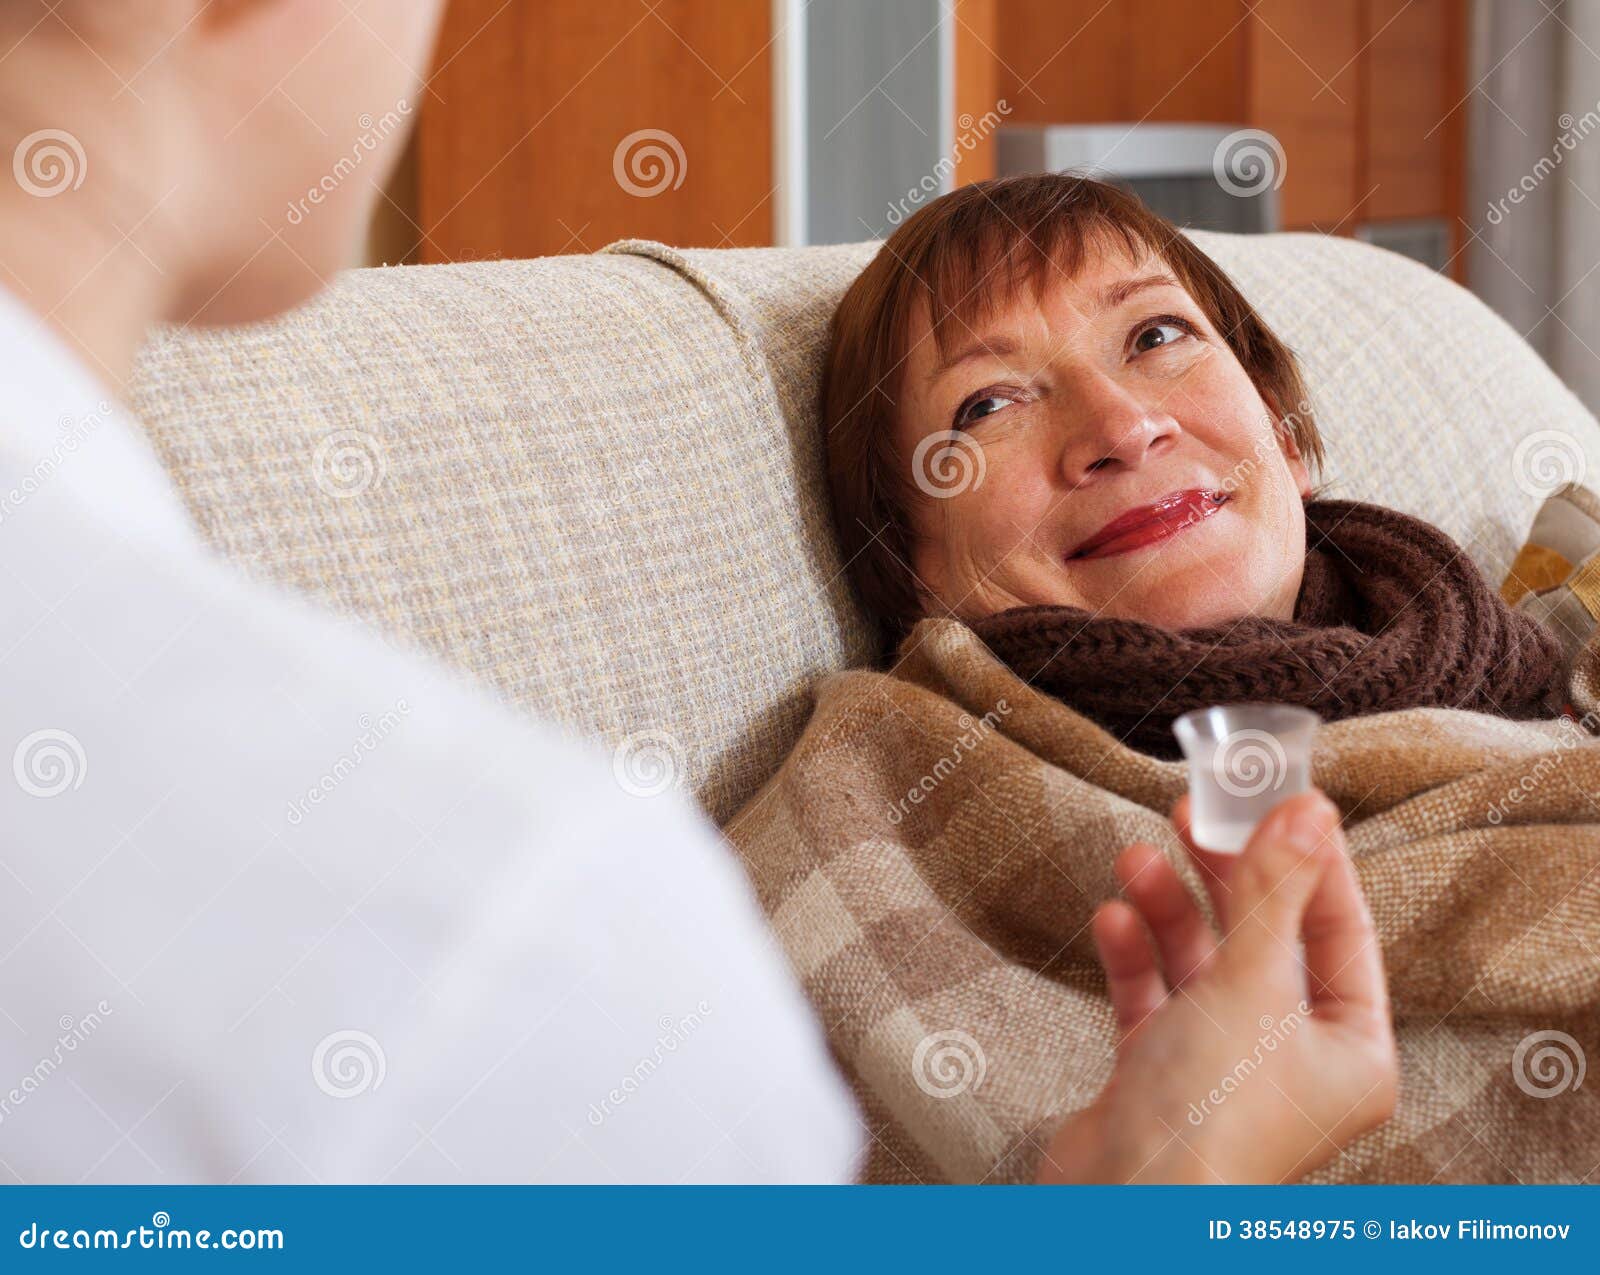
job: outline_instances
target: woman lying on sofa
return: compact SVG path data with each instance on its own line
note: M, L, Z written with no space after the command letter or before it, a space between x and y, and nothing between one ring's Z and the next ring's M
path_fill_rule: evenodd
M900 644L889 672L860 671L826 681L809 731L776 779L731 826L772 915L879 1132L872 1173L880 1179L1026 1177L1049 1126L1096 1091L1117 1034L1139 1020L1115 977L1100 982L1091 935L1106 966L1137 925L1108 895L1185 897L1174 868L1149 842L1173 843L1161 817L1186 786L1171 722L1193 707L1270 700L1311 707L1324 721L1314 774L1353 825L1352 850L1382 938L1396 1010L1435 1033L1404 1051L1400 1119L1337 1156L1331 1179L1426 1179L1447 1160L1455 1180L1555 1174L1546 1137L1510 1121L1499 1082L1464 1087L1441 1108L1428 1061L1447 1045L1501 1081L1531 1028L1567 1027L1594 1045L1600 939L1593 922L1564 929L1537 970L1523 968L1514 946L1525 931L1597 889L1572 869L1600 867L1600 837L1571 786L1549 784L1544 809L1489 813L1537 755L1552 750L1592 793L1600 765L1563 708L1594 703L1549 630L1506 605L1444 532L1398 511L1312 492L1322 448L1295 358L1218 267L1189 239L1117 188L1070 175L1039 174L965 186L907 220L849 288L835 316L823 385L827 462L843 556L862 602ZM1591 1110L1552 1136L1578 1178L1600 1154L1600 1123ZM1476 1149L1426 1141L1442 1113L1493 1128ZM1303 1027L1305 1009L1261 1023L1260 1053L1273 1053ZM1233 1088L1200 1094L1185 1119L1201 1127ZM1541 821L1585 825L1534 843L1521 833ZM1195 964L1174 948L1161 955L1176 985ZM947 1028L942 1054L912 1047ZM930 1099L953 1090L969 1111ZM1467 887L1475 910L1457 917Z

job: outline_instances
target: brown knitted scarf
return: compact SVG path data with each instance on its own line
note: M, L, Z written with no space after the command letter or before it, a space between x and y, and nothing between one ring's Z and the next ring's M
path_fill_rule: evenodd
M1293 621L1248 617L1226 625L1175 631L1131 619L1097 618L1083 609L1060 606L1022 607L987 617L971 626L995 654L1025 680L1057 697L1138 750L1165 758L1179 755L1170 723L1189 709L1226 702L1271 701L1311 707L1324 721L1420 706L1453 707L1520 719L1558 717L1564 704L1563 657L1557 640L1535 620L1508 608L1451 538L1421 520L1378 506L1354 501L1312 500L1305 505L1308 545L1302 584Z

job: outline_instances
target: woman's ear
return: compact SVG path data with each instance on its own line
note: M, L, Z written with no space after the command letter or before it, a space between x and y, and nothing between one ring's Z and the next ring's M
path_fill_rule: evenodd
M1288 420L1276 398L1269 390L1262 394L1274 422L1274 430L1290 474L1302 499L1309 499L1312 492L1312 485L1308 469Z
M1302 500L1309 499L1313 490L1309 472L1291 430L1286 427L1281 430L1280 439L1287 466Z

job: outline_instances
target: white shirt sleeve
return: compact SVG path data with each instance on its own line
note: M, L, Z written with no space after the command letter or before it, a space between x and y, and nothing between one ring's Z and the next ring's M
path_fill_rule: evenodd
M644 797L617 781L608 755L508 711L366 632L247 580L206 553L111 531L58 480L48 481L0 523L0 1013L0 1179L39 1182L843 1181L853 1176L861 1129L813 1015L771 940L735 857L676 790Z

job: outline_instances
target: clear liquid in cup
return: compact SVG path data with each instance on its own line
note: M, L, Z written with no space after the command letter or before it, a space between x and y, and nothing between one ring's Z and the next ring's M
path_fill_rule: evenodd
M1242 852L1259 821L1276 806L1311 787L1311 747L1319 718L1308 709L1280 704L1217 705L1183 714L1172 727L1188 762L1192 836L1200 848L1219 853Z

